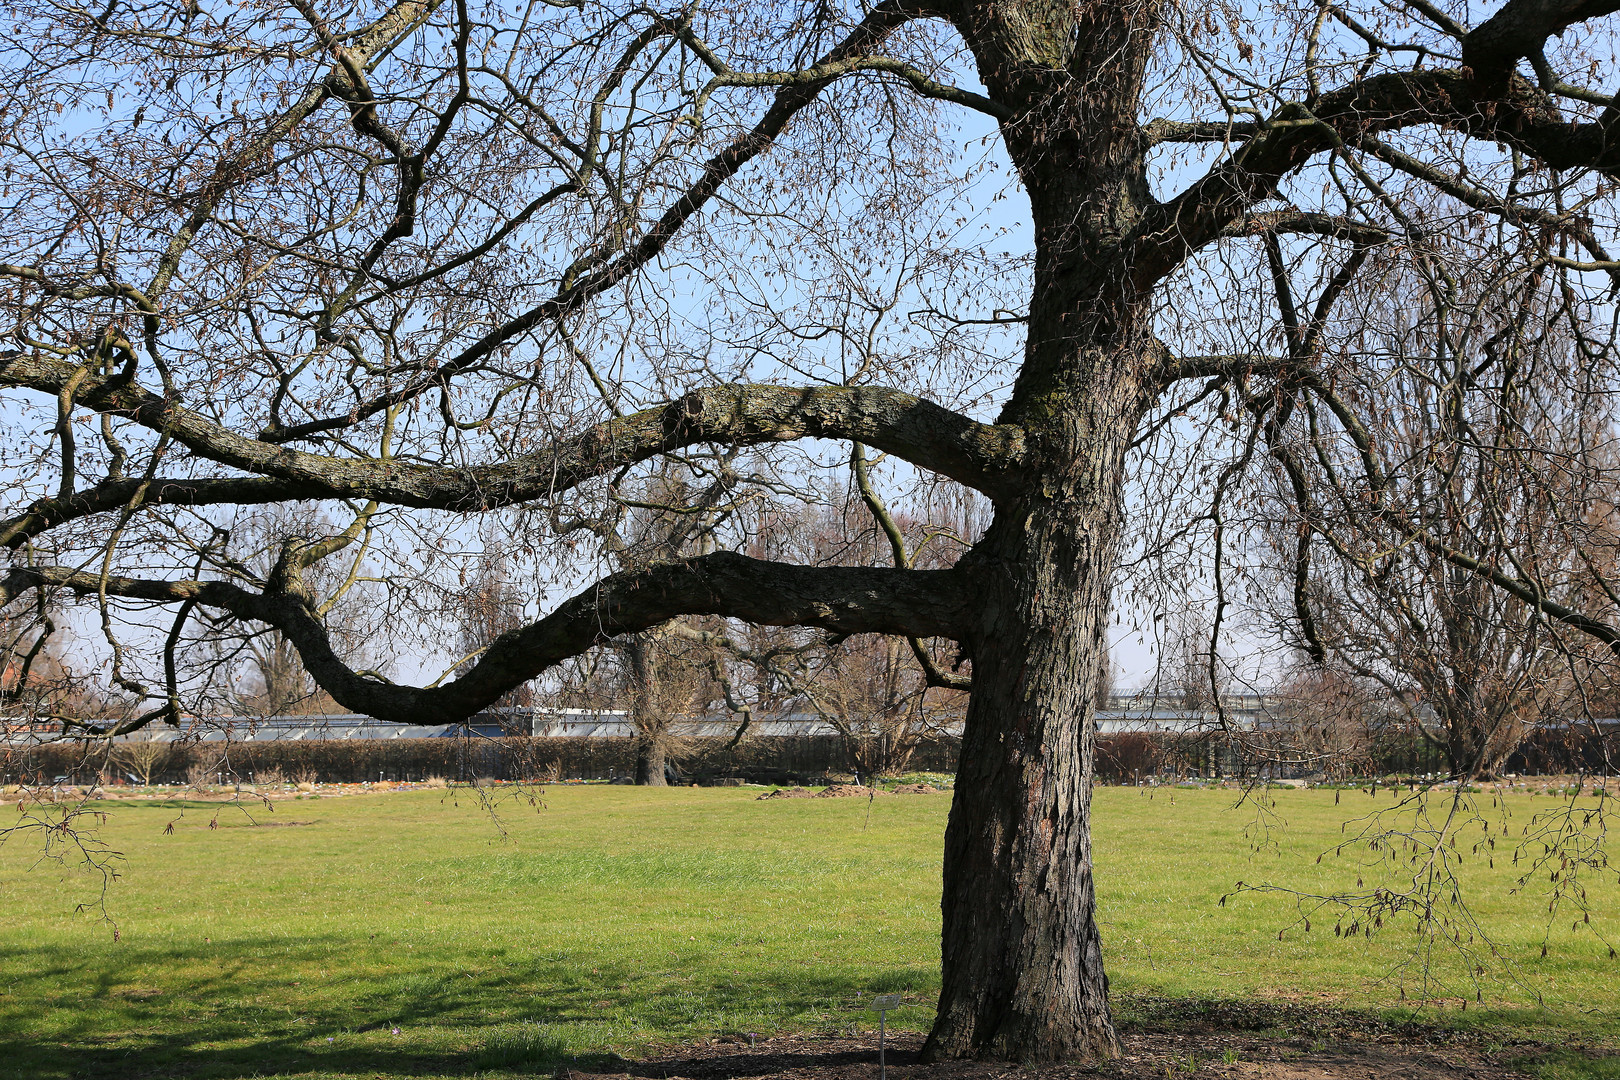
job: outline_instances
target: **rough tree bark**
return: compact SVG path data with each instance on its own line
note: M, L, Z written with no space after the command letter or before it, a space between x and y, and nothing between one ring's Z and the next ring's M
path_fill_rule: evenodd
M1024 366L1001 419L1026 431L1026 453L1042 479L1000 507L990 532L969 557L987 600L964 645L973 659L973 690L946 844L942 984L938 1018L924 1051L931 1058L974 1056L1049 1060L1117 1053L1095 912L1089 821L1099 672L1106 661L1105 629L1118 553L1125 454L1150 397L1143 388L1157 357L1123 243L1150 202L1136 125L1146 54L1132 38L1153 34L1158 4L1134 3L1047 10L1018 20L1010 8L971 8L959 22L994 98L1013 107L1001 130L1030 196L1035 228L1035 271ZM1096 73L1089 85L1074 79L1076 69Z
M667 750L665 743L657 738L639 734L637 738L634 782L641 786L667 786L666 770Z
M636 733L634 783L641 786L666 786L665 770L667 751L668 704L663 693L658 668L658 661L664 647L658 628L632 635L625 646L631 683L630 693L631 721Z
M1093 416L1102 427L1084 441L1093 454L1071 459L1064 489L1015 508L1025 517L1002 515L973 559L984 564L982 615L968 636L974 683L946 840L942 986L938 1019L925 1048L929 1059L971 1056L1056 1059L1116 1053L1094 904L1089 823L1097 683L1118 536L1120 468L1134 416Z

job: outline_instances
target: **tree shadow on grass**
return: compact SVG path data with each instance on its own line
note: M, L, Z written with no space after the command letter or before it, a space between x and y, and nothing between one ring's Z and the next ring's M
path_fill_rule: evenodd
M847 1069L853 1066L877 1065L877 1037L875 1032L868 1041L840 1040L832 1044L776 1046L760 1049L733 1048L712 1053L654 1057L628 1064L625 1069L630 1076L660 1080L671 1077L680 1077L686 1080L714 1080L718 1078L751 1077L824 1069ZM918 1063L922 1037L912 1033L892 1036L885 1055L886 1065L898 1068Z
M391 960L391 944L331 934L322 938L237 938L201 949L126 944L95 955L57 956L49 950L0 946L0 969L8 973L0 994L0 1080L101 1080L114 1077L246 1078L290 1074L341 1074L394 1077L455 1077L502 1071L548 1075L565 1065L589 1072L626 1072L628 1063L601 1049L610 1045L633 1046L658 1033L714 1034L837 1026L868 1015L856 1011L865 994L910 990L929 1003L936 972L905 968L847 976L815 968L771 968L698 980L629 963L588 968L568 956L473 955L457 949L423 950L402 964Z
M446 948L401 959L389 943L335 934L323 937L234 939L204 951L127 944L91 955L0 945L0 1080L103 1080L160 1077L230 1080L293 1074L410 1078L554 1074L565 1066L580 1072L722 1080L797 1071L839 1073L875 1065L874 1017L861 1007L872 992L907 992L913 1004L929 1005L937 974L925 968L898 968L849 977L819 966L780 964L727 975L709 968L700 981L626 961L617 965L561 953L545 956ZM1385 1034L1442 1042L1449 1034L1416 1017L1274 1002L1158 998L1121 994L1115 1003L1122 1032L1275 1032L1280 1036L1352 1041ZM843 1029L859 1020L861 1036L799 1042L789 1036L749 1049L746 1033ZM897 1032L889 1063L897 1067L913 1063L918 1034ZM742 1036L729 1046L678 1045L703 1035ZM927 1008L889 1015L908 1027L927 1020ZM643 1060L627 1061L603 1049L616 1045Z

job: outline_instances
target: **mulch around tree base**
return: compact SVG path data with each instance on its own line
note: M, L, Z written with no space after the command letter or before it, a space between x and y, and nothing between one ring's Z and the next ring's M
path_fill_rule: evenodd
M1338 1031L1324 1038L1191 1025L1175 1031L1123 1031L1121 1058L1103 1063L1033 1066L986 1062L918 1063L921 1035L901 1032L887 1039L887 1076L897 1080L1077 1080L1083 1077L1155 1078L1199 1076L1271 1080L1479 1080L1528 1076L1512 1066L1547 1049L1533 1044L1488 1049L1481 1043L1442 1032ZM878 1080L878 1038L870 1037L777 1036L748 1045L747 1036L665 1048L645 1060L596 1066L600 1072L564 1068L557 1075L565 1080L604 1080L634 1077L649 1080Z

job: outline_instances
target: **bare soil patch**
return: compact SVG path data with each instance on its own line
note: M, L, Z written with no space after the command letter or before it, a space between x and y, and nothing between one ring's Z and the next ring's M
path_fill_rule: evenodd
M311 820L254 820L221 825L222 828L269 828L315 826L319 822Z
M1250 1032L1125 1033L1120 1059L1096 1064L1025 1066L991 1062L952 1062L924 1065L917 1060L923 1037L911 1032L889 1037L886 1054L888 1076L898 1080L1078 1080L1082 1077L1163 1078L1195 1075L1260 1080L1507 1080L1528 1075L1510 1068L1507 1062L1525 1057L1526 1047L1491 1053L1473 1045L1436 1043L1386 1034L1367 1039L1326 1042L1309 1038L1269 1038ZM878 1080L878 1039L874 1034L850 1038L792 1035L759 1040L750 1048L746 1038L670 1048L648 1059L622 1065L623 1072L588 1073L574 1068L560 1071L561 1080L603 1080L628 1077L671 1080Z
M1033 1066L976 1061L922 1064L918 1059L923 1037L915 1032L890 1033L886 1051L888 1075L894 1080L1078 1080L1095 1076L1139 1080L1192 1076L1246 1080L1507 1080L1529 1076L1518 1067L1552 1048L1534 1041L1489 1042L1479 1034L1328 1007L1251 1001L1228 1002L1141 998L1123 1001L1120 1015L1121 1057L1107 1062ZM613 1060L596 1065L600 1072L561 1069L562 1080L604 1080L608 1077L654 1080L878 1080L878 1039L875 1031L852 1036L782 1035L769 1038L739 1035L661 1048L639 1061Z

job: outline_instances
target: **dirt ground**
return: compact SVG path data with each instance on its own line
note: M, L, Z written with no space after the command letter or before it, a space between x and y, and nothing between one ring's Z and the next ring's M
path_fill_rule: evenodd
M887 1041L887 1073L891 1080L1064 1080L1083 1077L1162 1078L1194 1075L1265 1080L1460 1080L1526 1077L1503 1062L1526 1056L1524 1047L1491 1054L1476 1047L1436 1045L1402 1040L1325 1042L1303 1039L1265 1039L1254 1035L1209 1033L1125 1034L1120 1059L1098 1065L1026 1066L968 1061L923 1066L916 1060L922 1037L908 1032ZM785 1037L738 1044L701 1045L671 1049L647 1060L624 1064L624 1072L590 1073L575 1069L565 1070L564 1080L620 1080L625 1077L684 1080L878 1080L878 1037L866 1038Z
M894 1080L1074 1080L1085 1076L1138 1080L1196 1076L1250 1080L1503 1080L1530 1075L1514 1066L1549 1050L1535 1042L1502 1046L1471 1035L1414 1025L1401 1026L1341 1013L1239 1005L1213 1012L1206 1004L1192 1016L1160 1016L1141 1026L1122 1026L1122 1056L1116 1060L1090 1065L1026 1066L984 1062L918 1063L921 1036L912 1032L893 1035L887 1039L887 1075ZM628 1077L674 1080L878 1080L878 1034L864 1032L854 1037L795 1035L750 1039L745 1035L663 1048L642 1060L595 1063L592 1071L561 1069L561 1080L617 1080Z

